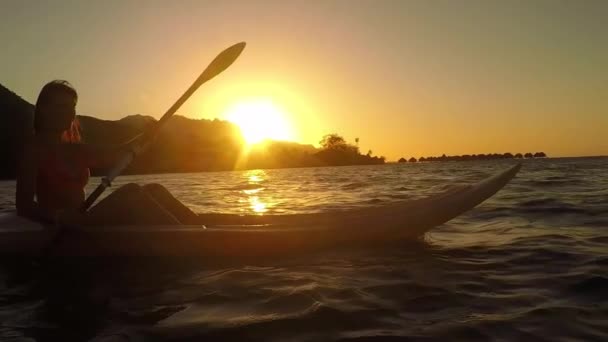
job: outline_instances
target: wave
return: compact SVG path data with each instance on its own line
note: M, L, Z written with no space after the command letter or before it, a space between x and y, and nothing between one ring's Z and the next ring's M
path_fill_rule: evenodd
M593 276L577 282L573 284L568 288L568 292L578 295L588 297L592 297L595 301L601 302L608 301L608 278L600 276Z
M561 177L557 177L553 179L535 180L530 180L525 182L526 185L534 187L554 187L575 186L585 184L585 182L580 180L566 179Z
M235 190L239 191L248 190L256 190L265 188L262 185L263 182L260 182L255 184L251 184L249 183L236 185L228 188L224 188L223 190Z
M594 212L578 206L552 198L543 198L539 199L529 200L517 204L516 209L520 212L524 213L545 214L581 214L594 215Z
M355 182L351 183L345 184L340 187L343 190L354 190L364 188L370 186L370 183L358 182Z

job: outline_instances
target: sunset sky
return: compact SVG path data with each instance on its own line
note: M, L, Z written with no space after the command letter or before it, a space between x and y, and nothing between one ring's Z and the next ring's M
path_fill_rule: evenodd
M138 113L159 118L222 49L244 40L248 45L239 59L227 71L201 88L177 113L193 118L226 118L231 110L253 103L270 103L288 125L289 138L302 143L317 144L324 134L336 132L352 142L358 137L364 154L368 149L393 161L401 157L471 153L544 151L552 156L608 155L608 1L452 1L362 0L338 1L26 1L1 0L0 5L0 82L33 104L42 85L53 79L68 79L79 91L78 113L111 120Z

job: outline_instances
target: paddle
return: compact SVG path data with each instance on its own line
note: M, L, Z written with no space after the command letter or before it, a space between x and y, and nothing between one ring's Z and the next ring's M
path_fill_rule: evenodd
M86 212L97 199L102 194L106 188L111 186L112 181L123 172L126 167L132 162L136 155L146 150L155 137L158 131L180 107L201 85L218 75L229 67L236 60L243 50L246 44L245 42L240 42L222 51L207 67L203 72L177 101L173 104L153 127L146 134L146 138L141 141L139 145L134 146L132 150L124 153L124 155L102 180L98 187L89 196L85 201L81 209L82 212Z

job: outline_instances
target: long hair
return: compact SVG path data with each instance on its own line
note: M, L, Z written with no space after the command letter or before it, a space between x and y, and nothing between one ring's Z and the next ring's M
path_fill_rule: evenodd
M34 114L34 134L36 134L40 131L43 114L40 113L40 108L49 103L50 99L58 93L62 93L67 94L73 97L76 103L78 99L78 95L75 89L68 81L62 80L53 80L45 85L40 92L37 99ZM61 140L67 143L77 143L81 141L80 126L77 118L74 118L69 128L62 133Z

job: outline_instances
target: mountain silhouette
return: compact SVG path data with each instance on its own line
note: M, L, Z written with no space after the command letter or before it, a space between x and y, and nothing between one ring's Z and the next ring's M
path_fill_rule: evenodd
M15 167L21 152L21 147L26 138L32 133L34 106L29 103L5 87L0 84L0 178L12 178L15 174Z
M384 163L384 158L360 154L357 147L344 143L348 148L341 151L331 148L318 149L310 145L281 141L267 141L252 148L246 148L240 129L234 124L224 120L191 119L175 114L161 129L157 138L146 151L139 155L125 171L126 174L190 172L231 170L238 169L297 167L343 165ZM0 179L15 178L16 168L24 141L33 133L33 120L34 106L5 87L0 85L0 165ZM141 133L147 127L157 121L153 117L141 115L131 115L118 120L104 120L84 115L76 115L80 124L83 142L96 145L113 145L122 143ZM108 170L94 169L92 175L102 175Z

